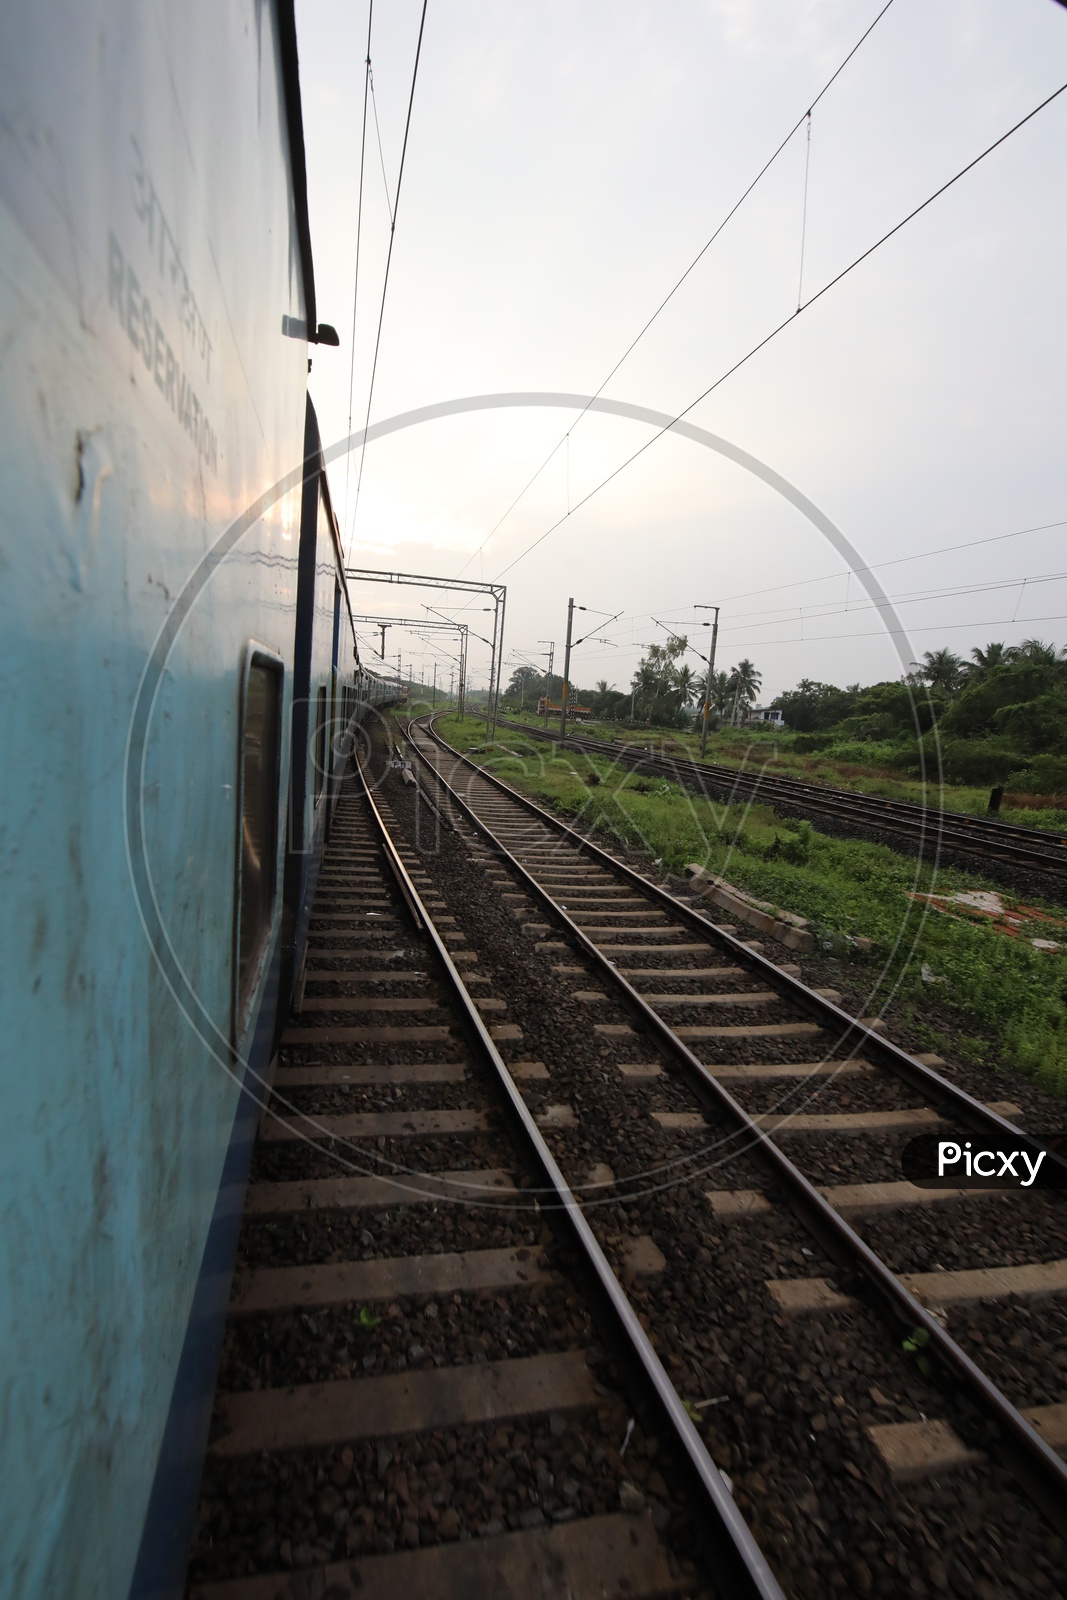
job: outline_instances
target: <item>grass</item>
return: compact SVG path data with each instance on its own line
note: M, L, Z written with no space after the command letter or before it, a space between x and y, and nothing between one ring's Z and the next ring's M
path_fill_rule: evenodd
M717 805L674 784L625 771L606 760L568 752L557 756L543 743L509 732L486 753L484 722L450 716L439 719L440 733L458 748L478 753L489 769L516 788L585 829L595 827L679 875L694 861L761 899L809 919L825 956L857 964L853 983L870 982L869 1008L876 1012L891 994L899 1014L925 1034L929 1048L947 1047L944 1020L948 1017L952 1053L988 1066L1003 1066L1027 1073L1063 1096L1067 1090L1067 950L1041 951L981 924L929 911L910 894L998 887L976 874L932 868L883 845L829 837L807 823L785 822L764 804ZM858 935L873 940L873 952L862 957L850 942Z
M827 752L809 753L795 748L796 740L805 736L759 729L723 729L708 736L708 760L729 766L766 768L768 775L790 777L916 803L937 805L941 795L944 808L970 815L986 815L990 786L945 784L943 791L938 788L935 773L927 785L890 767L889 760L896 747L856 742L847 747L849 758ZM699 754L699 734L676 730L642 729L616 723L586 723L581 731L594 737L653 746L660 752L690 758ZM1067 809L1062 796L1010 795L1000 811L1001 820L1015 825L1056 830L1067 829ZM543 720L528 712L517 720L544 727Z

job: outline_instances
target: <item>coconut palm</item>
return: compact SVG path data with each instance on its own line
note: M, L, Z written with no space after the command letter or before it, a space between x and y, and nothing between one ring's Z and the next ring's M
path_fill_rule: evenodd
M1006 653L1007 659L1011 661L1022 661L1041 666L1054 666L1064 652L1057 652L1056 646L1032 637L1032 639L1024 640L1020 645L1010 647Z
M680 702L683 707L690 705L697 695L697 684L693 670L686 663L677 669L675 677L675 688L680 697Z
M921 666L922 675L932 688L939 688L950 694L958 687L963 671L963 660L947 647L943 647L937 650L925 652Z
M747 709L756 699L762 682L762 676L749 659L745 658L730 672L728 679L728 688L732 698L731 721L737 721L740 712Z
M995 669L1005 665L1010 658L1005 645L1001 642L992 642L983 649L978 647L971 648L972 665L967 669L970 675L982 678Z

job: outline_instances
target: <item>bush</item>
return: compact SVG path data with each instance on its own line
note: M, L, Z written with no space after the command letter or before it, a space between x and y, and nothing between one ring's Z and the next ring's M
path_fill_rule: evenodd
M942 771L947 782L954 784L992 784L1003 783L1009 773L1021 762L1018 747L1003 738L991 736L983 739L964 740L947 738L941 741ZM936 775L936 754L931 739L928 744L928 775Z
M1007 787L1013 790L1042 795L1067 793L1067 757L1044 754L1032 757L1026 765L1011 773L1005 781Z

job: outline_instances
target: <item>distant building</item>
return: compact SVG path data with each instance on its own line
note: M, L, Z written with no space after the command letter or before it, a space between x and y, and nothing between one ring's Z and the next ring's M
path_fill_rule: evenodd
M778 728L784 728L784 717L781 709L756 706L750 710L747 721L761 723Z

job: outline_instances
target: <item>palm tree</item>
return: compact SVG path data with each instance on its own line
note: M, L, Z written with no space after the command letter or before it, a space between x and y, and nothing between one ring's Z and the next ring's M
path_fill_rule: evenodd
M933 688L940 688L950 695L958 685L963 671L963 661L945 646L937 650L925 652L922 664L922 675Z
M689 706L697 695L697 686L693 670L686 664L676 670L675 687L680 697L680 702L683 707Z
M712 672L708 698L711 709L719 715L724 714L729 703L731 694L730 685L730 674L725 671ZM702 705L706 681L706 676L699 686L698 694Z
M731 720L736 721L740 707L747 709L756 699L762 682L762 676L749 659L745 658L729 673L728 686L733 698Z
M974 665L967 668L969 675L980 678L984 677L995 669L1005 665L1010 658L1005 646L1002 642L992 642L983 649L979 647L972 648L971 655Z
M1006 653L1007 659L1013 661L1025 661L1034 665L1054 666L1062 653L1057 651L1055 646L1035 638L1023 641L1020 645L1011 647Z

